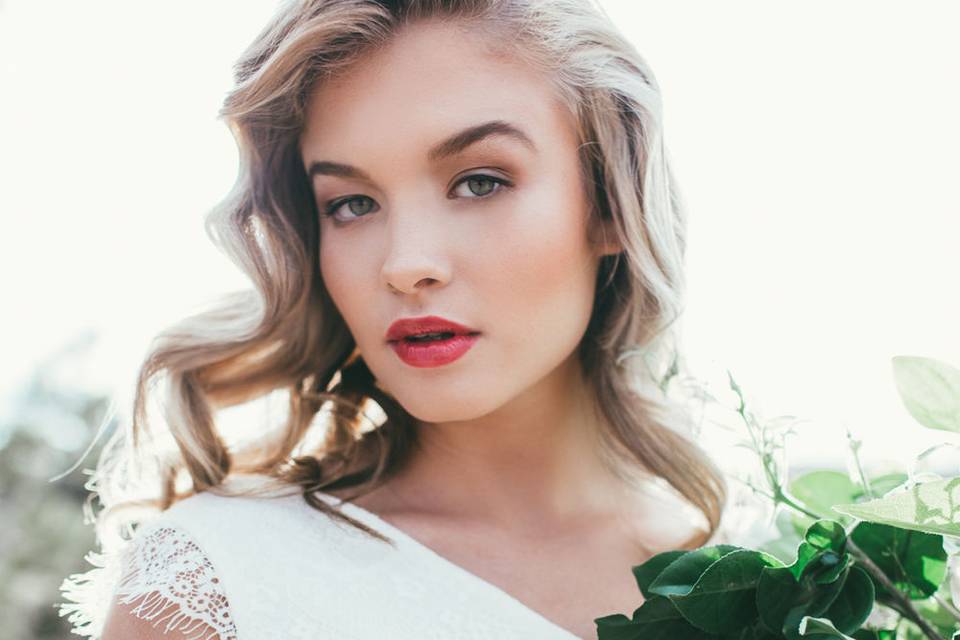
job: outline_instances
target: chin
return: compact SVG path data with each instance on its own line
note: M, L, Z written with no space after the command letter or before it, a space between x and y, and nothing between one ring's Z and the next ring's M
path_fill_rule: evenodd
M448 401L429 394L425 394L410 402L400 402L404 409L420 422L431 423L458 422L471 420L484 414L484 411L473 411L469 405L462 402Z
M480 397L473 394L458 393L451 390L439 390L436 385L425 385L416 388L404 390L394 396L398 403L412 416L418 421L428 423L462 422L482 417L496 408L492 396Z

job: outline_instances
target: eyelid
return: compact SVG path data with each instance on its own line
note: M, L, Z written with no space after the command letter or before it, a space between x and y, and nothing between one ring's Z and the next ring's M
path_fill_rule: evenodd
M486 173L482 170L476 170L455 180L450 190L450 194L461 184L472 178L484 178L489 179L496 183L497 187L487 195L463 197L460 199L475 200L481 200L489 198L504 190L514 186L512 181L491 173ZM366 217L369 213L345 221L337 219L334 214L343 206L354 200L366 198L376 203L371 197L361 194L353 194L332 200L323 205L322 210L323 216L332 218L335 223L344 224L349 224L354 220ZM457 197L452 197L448 194L448 199L457 199Z
M374 202L373 199L368 196L361 194L356 194L354 195L346 196L329 201L323 207L323 213L324 217L330 217L335 219L333 214L342 206L354 200L365 198L369 199Z
M508 179L479 170L466 174L455 180L450 190L451 194L458 186L472 178L484 178L489 179L498 184L497 188L489 194L482 196L477 196L467 197L464 199L473 200L486 199L506 188L512 187L513 183Z

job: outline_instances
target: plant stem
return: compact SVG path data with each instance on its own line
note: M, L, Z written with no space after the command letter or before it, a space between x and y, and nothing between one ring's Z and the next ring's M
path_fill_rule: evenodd
M739 482L746 485L749 488L756 494L758 494L772 501L776 501L775 496L758 487L754 486L750 481L736 476L731 476L731 479Z
M919 613L913 605L910 599L903 594L889 579L886 575L849 537L847 543L848 549L872 576L887 590L903 611L906 617L916 624L930 640L945 640Z
M876 497L861 464L858 453L859 446L859 442L855 442L853 437L848 428L846 433L857 472L858 472L864 492L870 499L875 499Z

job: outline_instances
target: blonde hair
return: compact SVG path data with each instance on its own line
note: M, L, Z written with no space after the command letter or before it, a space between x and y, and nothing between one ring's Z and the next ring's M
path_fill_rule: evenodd
M212 238L250 278L255 288L222 300L218 307L186 319L156 336L138 374L130 423L107 442L89 486L106 506L97 522L97 538L105 540L107 517L116 517L115 531L130 524L129 507L165 508L196 492L229 493L223 482L229 474L265 474L282 487L297 488L309 505L383 540L387 538L325 503L314 492L353 489L350 500L381 485L407 461L417 445L413 417L376 383L323 284L319 270L317 210L298 149L310 89L389 41L399 28L423 20L459 21L497 35L493 43L550 73L559 94L576 117L582 173L592 202L591 219L610 221L623 252L603 257L599 267L593 313L577 354L604 423L603 441L626 478L638 472L662 480L704 515L710 530L687 544L699 546L717 530L728 494L723 473L682 430L692 424L685 406L668 400L663 390L680 363L676 322L682 312L686 213L664 149L660 91L651 69L597 5L587 0L300 0L285 3L235 65L235 85L220 112L236 138L240 155L240 174L230 194L209 215L206 226ZM282 428L243 447L227 448L215 422L215 411L278 391L285 392L290 405ZM153 438L147 404L157 396L175 453L162 457L146 443ZM155 498L120 501L113 493L137 472L160 482ZM377 425L366 414L370 401L379 406L386 418ZM314 446L305 445L317 428L323 435Z

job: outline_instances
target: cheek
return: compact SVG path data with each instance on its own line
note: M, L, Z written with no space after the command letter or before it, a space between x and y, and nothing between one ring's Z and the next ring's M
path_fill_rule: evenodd
M500 298L504 308L513 310L509 322L521 329L521 335L568 326L574 332L579 324L585 325L592 307L594 282L593 261L586 239L584 222L586 214L584 205L566 190L545 188L534 192L517 206L517 214L491 250L495 259L487 262L496 272L488 272L488 285L501 293L492 299Z
M322 241L319 256L321 278L335 305L349 327L353 328L358 309L362 309L366 302L360 299L364 291L368 290L369 286L360 286L351 275L359 272L360 265L350 258L342 248L333 244L325 245Z

